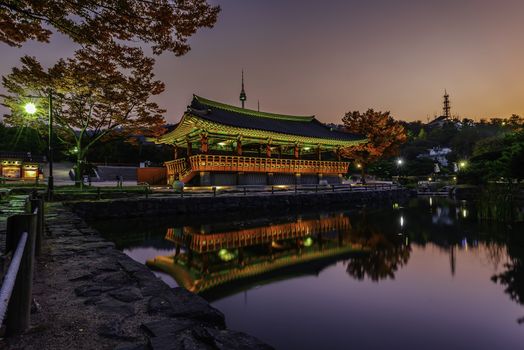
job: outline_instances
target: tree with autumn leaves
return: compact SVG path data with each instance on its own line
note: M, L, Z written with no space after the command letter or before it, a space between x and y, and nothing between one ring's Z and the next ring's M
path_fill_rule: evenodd
M80 46L72 58L60 60L49 69L44 69L36 58L26 56L21 59L22 67L13 69L10 75L3 78L3 84L9 94L3 97L3 104L13 112L4 118L8 124L20 126L30 125L47 133L46 104L39 100L40 112L32 119L21 110L25 96L34 95L44 97L51 91L54 97L53 115L58 125L57 134L62 141L69 145L77 160L77 177L81 175L86 152L97 142L117 135L149 132L154 134L164 122L161 115L164 111L149 99L164 90L164 85L153 77L154 59L143 55L142 47L149 47L155 56L167 51L179 56L188 52L190 47L187 41L199 28L206 27L211 28L215 24L220 8L209 4L204 0L121 0L117 1L69 0L0 0L0 41L12 47L18 47L30 40L48 42L54 32L60 32Z
M109 49L126 46L126 42L139 42L150 45L153 52L158 55L165 51L171 52L178 56L185 54L191 48L186 40L200 28L205 27L211 28L215 24L220 8L208 4L206 0L41 0L0 0L0 41L12 46L18 46L29 40L48 42L54 30L64 34L80 45Z
M24 96L45 96L50 88L53 93L53 116L56 122L55 131L58 138L69 146L70 152L76 156L76 175L78 181L84 170L84 162L87 151L97 142L118 135L134 135L146 132L155 134L159 133L164 122L162 115L164 111L155 103L151 101L151 97L160 94L164 89L164 83L154 79L153 68L154 60L144 56L139 48L128 48L121 52L122 62L106 51L93 48L77 50L73 58L59 60L54 66L46 69L33 57L23 56L21 68L13 68L11 73L3 78L3 84L9 94L4 97L3 104L11 110L11 114L5 116L5 121L12 125L25 125L45 132L47 125L47 102L39 101L39 109L34 116L28 116L23 109Z
M374 111L373 109L368 109L364 114L358 111L348 112L342 119L346 131L364 136L366 137L367 141L358 145L345 148L341 150L341 154L344 158L353 159L359 163L362 174L362 178L364 182L365 168L373 162L383 157L389 157L398 154L400 145L407 141L407 134L403 126L391 116L389 112Z

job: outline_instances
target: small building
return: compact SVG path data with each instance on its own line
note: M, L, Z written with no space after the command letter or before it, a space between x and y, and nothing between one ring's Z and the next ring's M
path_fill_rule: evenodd
M43 162L43 157L36 156L32 156L30 152L0 152L0 177L9 179L34 180L40 177L41 171L39 164Z
M429 148L427 153L423 153L418 155L417 158L422 159L430 159L439 164L442 166L447 167L449 162L448 161L447 157L451 152L452 154L452 150L451 148L443 147L445 148L438 147L434 147L430 149Z
M362 136L344 132L328 127L320 122L313 116L297 116L263 112L233 106L210 100L195 95L176 128L160 137L156 142L173 146L174 159L165 163L167 170L167 181L170 185L175 179L194 185L273 185L296 184L317 184L323 180L328 183L339 183L343 175L347 173L349 162L341 160L340 150L366 141Z

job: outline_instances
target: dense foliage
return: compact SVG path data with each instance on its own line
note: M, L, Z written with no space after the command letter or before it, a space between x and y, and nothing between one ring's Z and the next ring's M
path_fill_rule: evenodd
M187 39L201 27L211 27L215 24L220 7L208 5L207 0L121 0L117 1L105 0L98 1L90 0L1 0L0 5L0 41L12 46L18 46L29 40L48 42L54 29L66 35L76 42L83 45L95 46L99 49L109 47L122 46L126 42L140 41L151 45L153 52L157 55L167 50L181 56L189 50Z
M24 105L29 99L23 97L34 95L44 97L52 90L53 102L53 116L56 125L54 129L58 138L69 147L70 152L76 155L76 167L78 176L82 175L82 165L89 149L99 141L120 135L134 135L148 132L153 134L162 132L161 127L164 122L162 115L163 111L150 98L161 93L164 88L163 83L154 79L153 68L154 60L143 56L141 49L127 48L124 53L126 63L122 63L104 50L89 48L76 51L74 58L60 60L53 66L46 70L35 58L26 56L22 58L22 67L13 69L11 74L3 77L2 83L10 95L4 96L3 104L11 110L11 114L5 116L6 123L11 125L26 126L45 131L48 120L48 102L45 98L34 102L40 106L34 115L28 115L24 109Z
M141 162L149 161L153 165L160 165L167 160L172 159L172 147L145 142L144 137L138 136L132 136L118 135L101 143L96 143L86 151L84 160L88 163L103 164L122 164L137 165ZM47 141L39 129L34 129L27 126L10 126L0 123L0 150L7 152L29 152L36 156L44 156L47 152ZM55 149L54 155L55 160L76 162L78 154L70 152L70 147L63 143L56 137L54 141Z
M344 124L345 129L349 132L361 135L366 137L367 142L354 146L342 149L341 154L343 157L356 160L360 164L362 173L367 166L379 159L397 154L401 145L407 140L407 135L403 126L398 122L393 119L389 112L374 111L373 109L369 109L364 113L356 111L346 113L342 120Z

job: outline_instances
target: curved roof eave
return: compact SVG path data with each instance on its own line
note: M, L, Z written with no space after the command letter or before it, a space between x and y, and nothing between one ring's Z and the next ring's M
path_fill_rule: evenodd
M296 142L306 144L319 144L331 146L349 146L367 142L366 138L350 140L342 140L333 138L323 138L307 136L270 131L222 125L212 121L207 120L197 115L185 113L182 119L176 128L172 131L158 138L156 143L172 143L195 129L200 129L204 130L215 129L221 130L228 129L228 133L234 135L242 135L248 137L261 138L270 138L274 141L279 142ZM195 124L195 126L188 133L189 124ZM264 137L255 134L266 134Z

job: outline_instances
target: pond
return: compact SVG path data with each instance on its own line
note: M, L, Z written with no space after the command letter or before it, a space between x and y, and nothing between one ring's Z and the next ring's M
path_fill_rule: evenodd
M392 203L385 207L258 218L254 214L239 218L195 218L185 221L167 218L91 223L130 257L151 267L159 277L172 286L179 285L200 294L225 314L228 327L249 333L280 349L444 349L521 349L524 341L524 226L516 224L510 225L480 222L471 203L440 198L420 197L404 203Z

